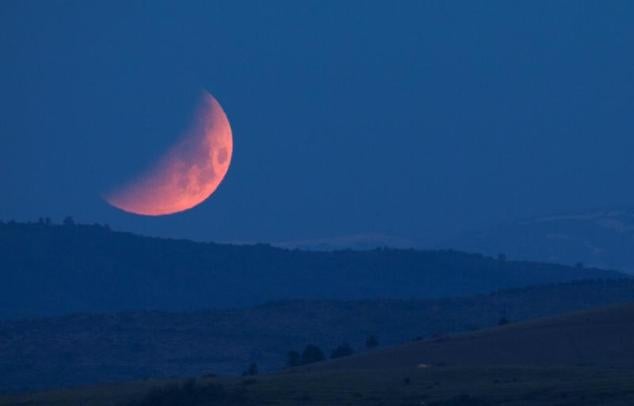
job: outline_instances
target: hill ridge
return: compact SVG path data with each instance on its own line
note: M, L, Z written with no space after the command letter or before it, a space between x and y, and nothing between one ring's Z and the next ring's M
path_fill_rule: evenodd
M498 259L450 250L434 251L383 249L363 251L310 252L283 249L264 244L241 246L144 237L129 233L111 231L104 226L19 224L0 224L0 265L5 283L0 284L0 319L84 312L108 312L141 309L184 311L218 307L225 308L250 306L274 300L305 298L309 299L354 300L377 298L416 299L465 296L509 288L586 279L619 279L627 276L615 271Z
M551 366L580 366L634 368L634 302L626 304L613 305L492 327L479 331L458 333L453 335L402 344L365 354L360 354L344 359L332 360L308 368L341 369L359 369L446 366L532 366L536 367Z

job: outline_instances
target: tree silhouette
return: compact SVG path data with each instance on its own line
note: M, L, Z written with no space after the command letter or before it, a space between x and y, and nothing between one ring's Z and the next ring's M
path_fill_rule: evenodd
M296 351L289 351L287 355L287 366L289 367L293 367L300 366L301 364L301 355Z
M247 370L243 373L243 376L254 376L258 374L258 368L256 363L254 362L252 362L249 366Z
M375 348L379 345L378 339L373 335L371 335L367 338L366 343L366 348L369 350Z
M343 343L333 350L332 350L330 358L333 359L344 357L352 355L354 351L351 346L347 343Z
M302 354L301 359L301 364L304 365L322 361L325 360L325 356L323 352L320 348L315 345L309 344L305 348Z

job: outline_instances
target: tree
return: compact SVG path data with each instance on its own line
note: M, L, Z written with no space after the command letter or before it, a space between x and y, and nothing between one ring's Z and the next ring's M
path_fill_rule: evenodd
M254 362L252 362L249 366L247 370L243 373L243 376L254 376L258 374L258 368L256 363Z
M498 321L498 326L503 326L509 324L510 322L507 318L503 316Z
M68 226L74 226L75 224L75 222L73 218L74 217L68 216L66 217L65 217L63 221L63 225Z
M301 365L301 358L300 354L296 351L289 351L287 355L287 366L290 367L296 367Z
M325 360L325 356L323 352L320 348L315 345L309 344L305 348L302 354L301 359L301 365L305 365Z
M369 351L370 350L377 347L379 344L378 340L375 335L370 335L366 340L366 347Z
M343 343L333 350L332 350L330 358L333 359L344 357L352 355L354 351L351 346L347 343Z

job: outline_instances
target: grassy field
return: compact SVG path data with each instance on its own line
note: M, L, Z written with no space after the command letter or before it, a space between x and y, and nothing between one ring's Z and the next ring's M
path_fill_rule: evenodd
M241 400L234 403L241 405L482 405L494 404L499 405L634 405L634 372L615 369L567 368L482 367L472 368L440 367L423 368L395 368L383 370L298 370L249 378L204 378L198 380L197 387L203 387L211 383L222 384L229 393L238 393ZM139 399L153 387L170 384L175 381L146 381L127 384L93 387L0 398L0 405L124 405ZM231 404L220 402L209 402L204 404Z

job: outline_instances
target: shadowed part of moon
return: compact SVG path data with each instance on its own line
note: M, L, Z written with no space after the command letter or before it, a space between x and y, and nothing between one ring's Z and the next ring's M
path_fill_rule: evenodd
M106 196L105 200L110 204L124 211L136 214L154 216L171 214L187 210L201 203L213 194L225 176L230 166L233 148L232 131L228 120L221 106L213 96L206 92L203 95L192 126L170 150L146 172Z

